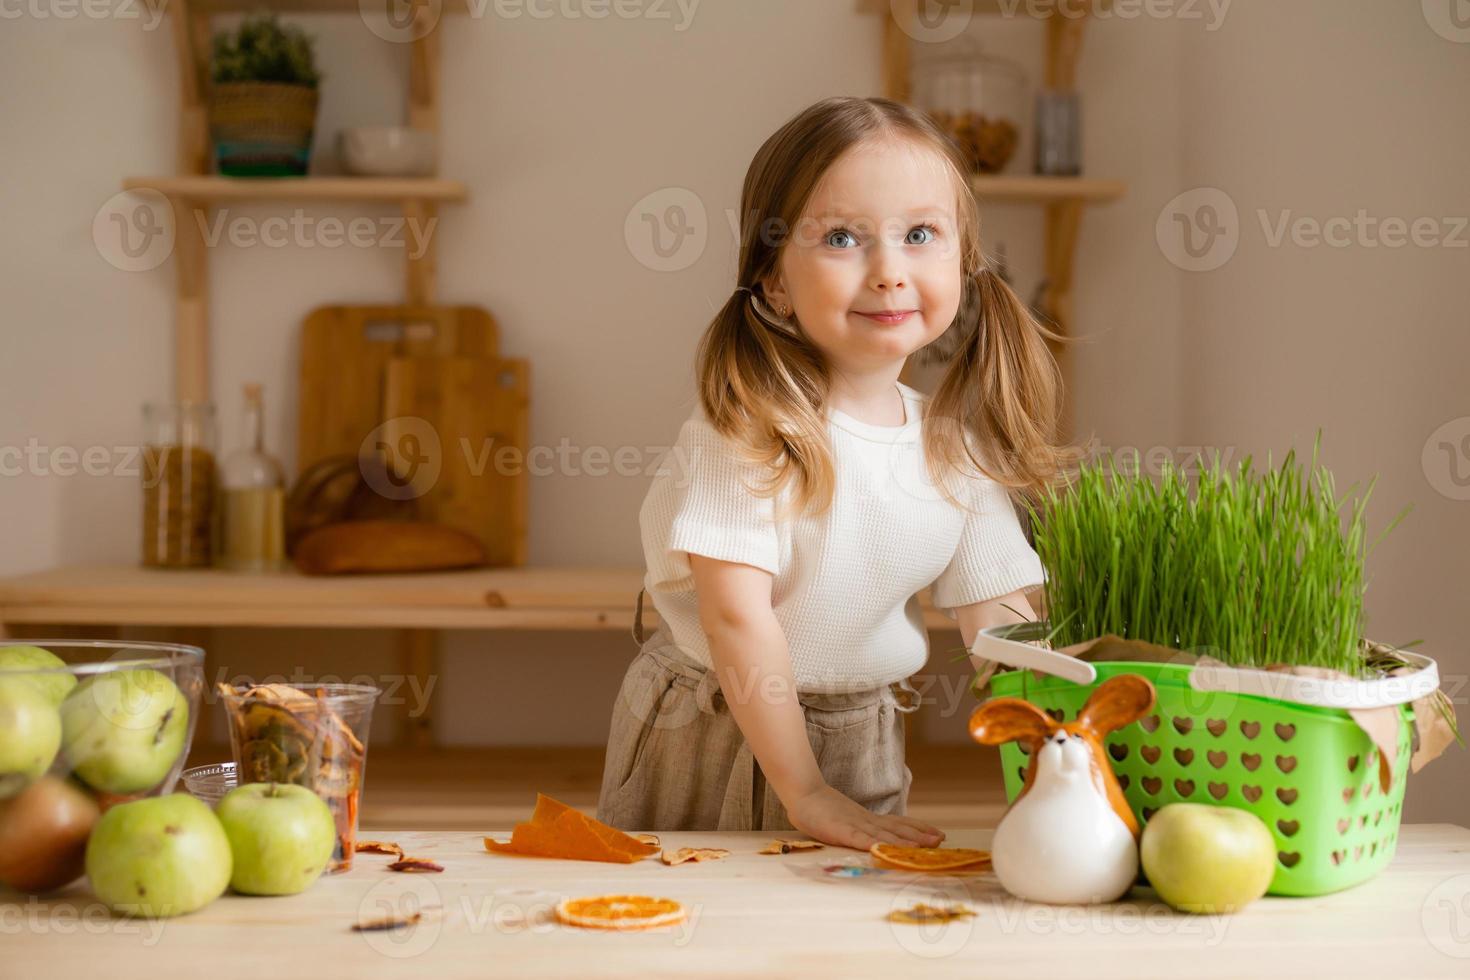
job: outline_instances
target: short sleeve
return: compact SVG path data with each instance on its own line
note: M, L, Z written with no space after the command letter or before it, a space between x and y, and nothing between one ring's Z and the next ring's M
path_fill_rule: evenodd
M779 552L774 500L755 493L766 477L759 467L740 458L731 442L704 418L696 416L683 423L677 441L662 461L640 511L640 524L648 572L647 587L672 591L693 587L689 553L755 566L777 575Z
M971 512L967 514L959 544L949 564L931 586L931 602L951 619L958 619L953 608L991 599L1044 584L1044 573L1039 557L1027 541L1015 509L1004 486L989 477L979 476L969 480Z

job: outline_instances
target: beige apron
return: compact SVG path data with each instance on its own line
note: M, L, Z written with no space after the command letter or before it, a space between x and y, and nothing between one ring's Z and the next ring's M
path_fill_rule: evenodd
M640 590L632 634L641 647L627 671L613 711L597 814L598 819L623 830L793 830L782 803L768 785L721 693L715 674L674 646L664 625L644 638ZM854 693L797 695L805 713L807 734L825 782L876 814L905 814L912 775L905 763L903 715L918 709L919 695L906 679L884 687Z

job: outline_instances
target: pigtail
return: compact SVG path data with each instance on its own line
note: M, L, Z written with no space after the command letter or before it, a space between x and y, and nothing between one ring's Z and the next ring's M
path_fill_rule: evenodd
M935 458L966 469L966 462L1024 498L1038 500L1045 487L1066 479L1081 452L1059 443L1062 389L1060 370L1045 341L1067 343L1068 338L1043 326L1005 281L984 265L965 285L972 326L959 332L960 344L932 399L931 411L938 420L954 420L949 432L937 424L933 431Z
M818 408L826 399L826 377L819 351L804 336L791 318L779 316L766 302L761 287L738 287L714 318L701 339L696 356L699 398L706 417L715 429L731 439L747 461L772 472L771 480L751 490L762 496L777 496L789 484L793 491L777 510L781 519L811 503L817 515L829 509L836 484L835 466L825 443L826 418Z

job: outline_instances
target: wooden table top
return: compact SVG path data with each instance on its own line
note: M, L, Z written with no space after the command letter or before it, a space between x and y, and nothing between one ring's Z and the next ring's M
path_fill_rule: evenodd
M59 897L36 901L0 891L0 978L100 976L115 980L185 976L325 978L539 976L701 976L757 973L764 976L1086 976L1090 978L1288 976L1298 980L1329 968L1333 977L1416 978L1470 976L1470 829L1450 824L1404 825L1391 867L1363 885L1319 898L1264 898L1232 917L1173 914L1145 888L1104 907L1028 905L1005 894L992 875L928 876L897 872L851 878L827 874L824 866L869 863L867 855L839 847L772 857L754 853L774 836L767 833L663 833L664 847L713 846L733 851L724 861L664 867L655 857L626 866L488 854L479 833L372 833L445 865L442 875L387 872L388 858L360 854L351 871L320 880L302 895L280 898L224 897L192 916L153 922L110 918L79 883ZM563 896L645 893L675 898L690 910L685 924L645 932L617 934L562 926L549 919L549 907ZM920 902L965 903L978 914L940 927L889 923L888 911ZM415 927L380 933L354 933L357 918L434 907ZM952 831L946 845L988 847L991 830Z

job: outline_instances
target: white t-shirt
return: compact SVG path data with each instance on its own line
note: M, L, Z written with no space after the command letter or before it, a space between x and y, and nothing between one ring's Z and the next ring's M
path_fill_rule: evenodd
M755 566L772 573L772 608L787 640L798 692L840 693L882 686L918 672L928 660L928 639L916 593L932 585L931 601L955 619L953 608L1043 584L1041 560L1027 542L1005 488L974 469L964 483L973 513L967 514L944 499L927 474L921 434L925 394L899 382L907 416L904 426L873 426L829 406L829 430L836 470L836 490L831 510L819 517L803 515L777 523L775 502L745 488L764 484L766 473L737 457L729 441L708 422L699 406L682 426L675 444L662 460L639 513L646 565L645 588L673 643L701 664L711 665L707 640L701 628L689 553Z

